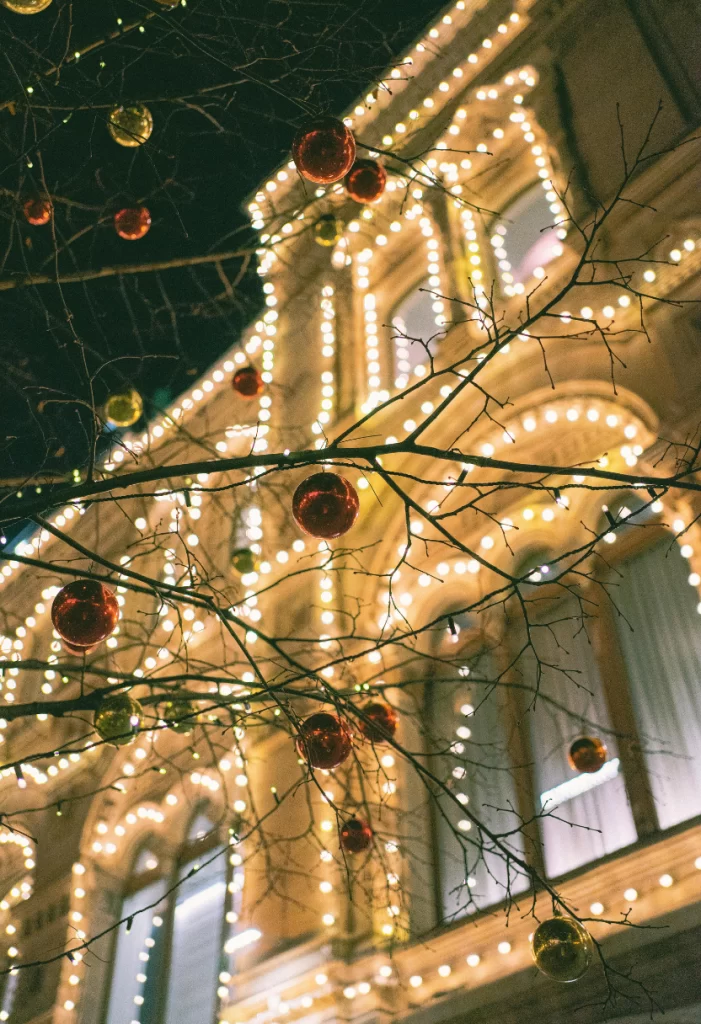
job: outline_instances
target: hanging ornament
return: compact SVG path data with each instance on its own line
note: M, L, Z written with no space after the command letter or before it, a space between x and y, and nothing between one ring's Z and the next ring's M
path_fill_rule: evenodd
M95 713L94 718L94 727L102 739L107 741L116 746L128 745L132 743L143 723L143 710L140 703L125 693L120 693L108 697L104 699Z
M190 735L198 721L198 710L194 702L184 699L178 699L165 703L163 717L170 730L183 735Z
M27 200L23 206L23 213L28 223L34 226L42 226L47 224L50 220L53 212L51 200L46 196Z
M115 213L114 218L115 230L120 237L126 240L137 240L145 236L149 231L152 221L150 211L144 206L124 208Z
M52 0L1 0L4 6L15 13L27 15L38 13L44 10L51 4Z
M557 915L540 924L533 935L531 944L533 958L538 969L552 980L565 983L575 981L582 977L591 964L593 956L593 945L591 937L584 927L571 917Z
M295 136L292 145L292 154L295 165L302 176L316 184L330 184L344 177L350 169L355 157L356 147L353 133L343 122L331 117L319 117L310 121L301 128Z
M143 413L143 401L139 393L134 388L127 391L110 395L105 403L103 411L104 418L109 425L120 428L127 428L133 426L141 417Z
M119 616L119 606L113 592L101 582L93 580L76 580L63 587L55 597L52 605L51 616L54 627L61 638L75 648L89 648L106 639L115 629Z
M367 159L360 159L355 161L345 180L346 190L350 198L357 202L366 204L376 202L382 195L385 189L387 177L386 171L382 165L373 160Z
M312 536L330 539L338 537L347 532L354 525L359 509L359 500L356 490L350 482L342 476L327 472L321 472L312 475L298 485L293 497L292 508L293 516L298 526L306 533Z
M393 737L398 727L399 717L396 711L386 703L378 701L369 703L362 710L365 719L358 719L358 727L365 738L375 743L382 743Z
M343 230L343 223L332 214L325 214L319 218L315 224L314 229L315 241L320 245L326 247L335 246L342 236Z
M592 774L598 772L606 762L607 754L607 749L600 737L584 736L579 737L572 741L568 753L568 761L572 769L581 773Z
M241 548L234 551L232 555L231 562L233 569L241 576L250 574L258 571L259 564L255 553L249 548Z
M253 399L260 395L265 389L265 384L261 374L255 366L249 365L236 371L232 379L232 388L240 397L248 400Z
M319 712L312 715L301 724L296 743L297 753L314 768L330 770L339 766L350 755L352 743L352 734L347 724L335 715L327 712Z
M126 147L138 147L147 141L151 135L153 128L153 118L148 108L141 104L131 104L125 106L121 105L114 108L109 114L108 125L109 131L113 139L119 144Z
M356 854L363 853L371 847L373 838L373 832L367 821L357 818L352 818L345 822L340 829L340 844L345 853Z

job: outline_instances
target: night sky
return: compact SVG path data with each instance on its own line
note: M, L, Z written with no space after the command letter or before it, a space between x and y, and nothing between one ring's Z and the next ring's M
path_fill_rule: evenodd
M109 0L96 5L56 0L45 12L26 18L0 7L0 241L0 280L17 275L67 273L106 266L166 260L250 246L253 240L240 205L287 153L295 130L311 112L339 112L371 86L446 4L423 1L398 5L377 0L192 0L172 11L160 4ZM235 340L260 307L255 265L232 259L224 267L231 290L212 265L63 285L32 286L0 293L0 357L4 369L0 408L0 475L6 480L37 472L66 472L85 464L90 446L90 400L101 403L109 392L133 385L144 395L149 413L166 404ZM105 122L112 105L130 101L146 101L156 122L150 142L136 149L122 148L110 139ZM116 209L139 202L147 205L154 220L149 234L139 242L119 239L112 224ZM21 202L46 191L54 198L54 226L30 227L22 217ZM124 29L150 15L142 31ZM87 53L91 42L116 36Z

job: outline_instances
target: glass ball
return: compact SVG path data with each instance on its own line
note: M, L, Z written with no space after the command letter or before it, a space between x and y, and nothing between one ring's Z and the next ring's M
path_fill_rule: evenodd
M396 711L386 703L377 701L369 703L361 710L366 719L358 719L358 728L365 738L375 743L382 743L393 737L398 727L399 717Z
M598 772L606 762L607 754L607 749L601 738L584 735L579 737L572 741L568 753L568 762L573 769L581 773L592 774Z
M572 918L558 915L541 923L533 934L531 946L534 961L539 970L552 980L564 983L573 982L582 977L591 964L593 956L593 945L591 937L584 927Z
M239 574L243 576L257 571L259 563L255 554L250 548L241 548L234 551L232 555L231 562L233 569Z
M128 745L132 743L143 723L143 710L140 703L125 693L119 693L108 697L104 699L94 714L94 727L102 739L107 741L116 746Z
M137 240L145 236L149 231L152 221L150 211L144 206L123 208L114 214L114 224L116 232L120 237L126 240Z
M331 117L320 117L307 122L295 135L292 145L292 154L295 165L302 176L316 184L330 184L344 177L352 166L355 156L356 148L354 136L350 129L341 121Z
M335 715L327 712L319 712L312 715L301 724L296 743L297 753L314 768L330 770L335 768L345 761L351 752L352 736L349 726Z
M327 472L321 472L312 475L298 485L293 497L292 508L293 516L298 526L306 533L312 536L329 539L338 537L347 532L354 524L359 511L359 500L357 492L351 483L342 476Z
M175 732L184 735L190 735L198 721L198 710L194 702L184 699L178 699L165 703L163 717L170 729Z
M50 6L52 0L1 0L4 6L15 13L29 15L41 12Z
M126 147L138 147L147 141L151 135L153 128L153 118L147 107L141 104L119 105L109 113L108 125L109 131L113 139L119 144Z
M112 427L127 428L133 426L143 414L143 401L139 393L134 388L127 391L113 394L108 397L103 410L105 419Z
M89 648L106 639L115 630L119 617L119 606L113 592L101 582L93 580L75 580L62 588L54 599L51 612L52 623L60 638L75 648Z
M335 246L342 236L343 230L343 223L332 214L325 214L315 223L314 230L315 241L320 245L326 247Z
M374 203L381 197L385 189L387 177L384 167L375 161L368 159L356 160L345 179L346 190L350 198L359 203Z
M36 226L41 226L45 225L50 221L53 210L51 200L47 197L42 197L27 200L23 206L23 211L25 218L29 224Z
M265 384L261 374L255 366L249 365L236 371L232 379L232 388L240 397L248 400L253 399L260 395L265 389Z
M340 832L340 844L345 853L356 854L363 853L371 847L373 839L373 832L367 821L357 818L351 818L342 825Z

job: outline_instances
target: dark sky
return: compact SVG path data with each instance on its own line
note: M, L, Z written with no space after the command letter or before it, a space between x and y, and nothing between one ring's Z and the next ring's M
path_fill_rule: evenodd
M251 190L286 155L294 131L309 113L339 111L365 90L446 5L423 0L400 4L368 0L188 0L185 9L124 0L90 3L56 0L44 13L25 18L0 7L0 106L0 134L0 279L28 273L68 273L107 266L165 260L233 249L252 242L240 206ZM111 391L133 383L154 408L179 392L232 342L258 308L257 279L250 269L229 298L215 267L208 266L75 284L35 286L0 293L0 356L4 371L0 394L0 475L6 479L41 470L62 471L85 464L90 440L87 409L92 391L98 403ZM109 138L105 120L113 103L146 100L156 123L150 143L137 149L121 148ZM138 201L147 204L154 221L148 236L134 243L118 238L112 223L115 210ZM47 190L54 197L54 226L31 227L22 218L20 201ZM224 267L231 282L243 268L233 260ZM123 29L149 15L144 31Z

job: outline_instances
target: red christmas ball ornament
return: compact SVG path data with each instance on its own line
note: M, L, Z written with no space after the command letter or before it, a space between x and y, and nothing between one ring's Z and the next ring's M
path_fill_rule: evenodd
M350 129L339 120L329 117L319 117L308 122L295 135L292 145L292 153L294 162L301 175L312 182L320 184L330 184L344 177L352 167L356 151L355 139Z
M347 532L354 524L359 510L359 499L356 490L350 482L342 476L327 472L321 472L312 475L302 482L295 491L292 504L292 512L297 525L306 533L312 536L329 539L338 537Z
M367 821L357 818L351 818L342 825L340 832L340 844L344 852L351 854L357 854L365 852L371 847L373 838L373 832Z
M52 214L52 204L49 198L45 197L30 199L25 202L23 206L23 211L25 218L29 224L36 226L41 226L45 225L50 221Z
M319 712L312 715L301 724L299 734L296 740L297 753L314 768L330 770L339 766L350 755L352 744L352 734L348 725L334 714L326 712Z
M377 701L367 704L362 710L365 719L358 719L358 727L365 738L375 743L382 743L393 737L398 727L399 717L396 711L386 703Z
M572 741L568 753L569 766L580 773L591 774L598 772L606 762L607 754L607 749L600 737L581 736Z
M387 177L384 167L375 161L368 159L360 159L355 161L345 180L346 190L350 198L359 203L367 204L376 202L382 195L385 189Z
M120 237L126 240L137 240L145 236L149 231L152 221L150 211L144 206L124 208L115 213L114 218L115 230Z
M249 365L236 371L232 379L232 388L240 397L248 400L253 399L260 395L265 389L265 384L261 374L255 366Z
M109 637L116 627L119 616L119 606L113 592L106 586L98 581L90 580L76 580L63 587L56 596L52 605L51 615L54 628L62 639L73 647L84 650L93 646Z

